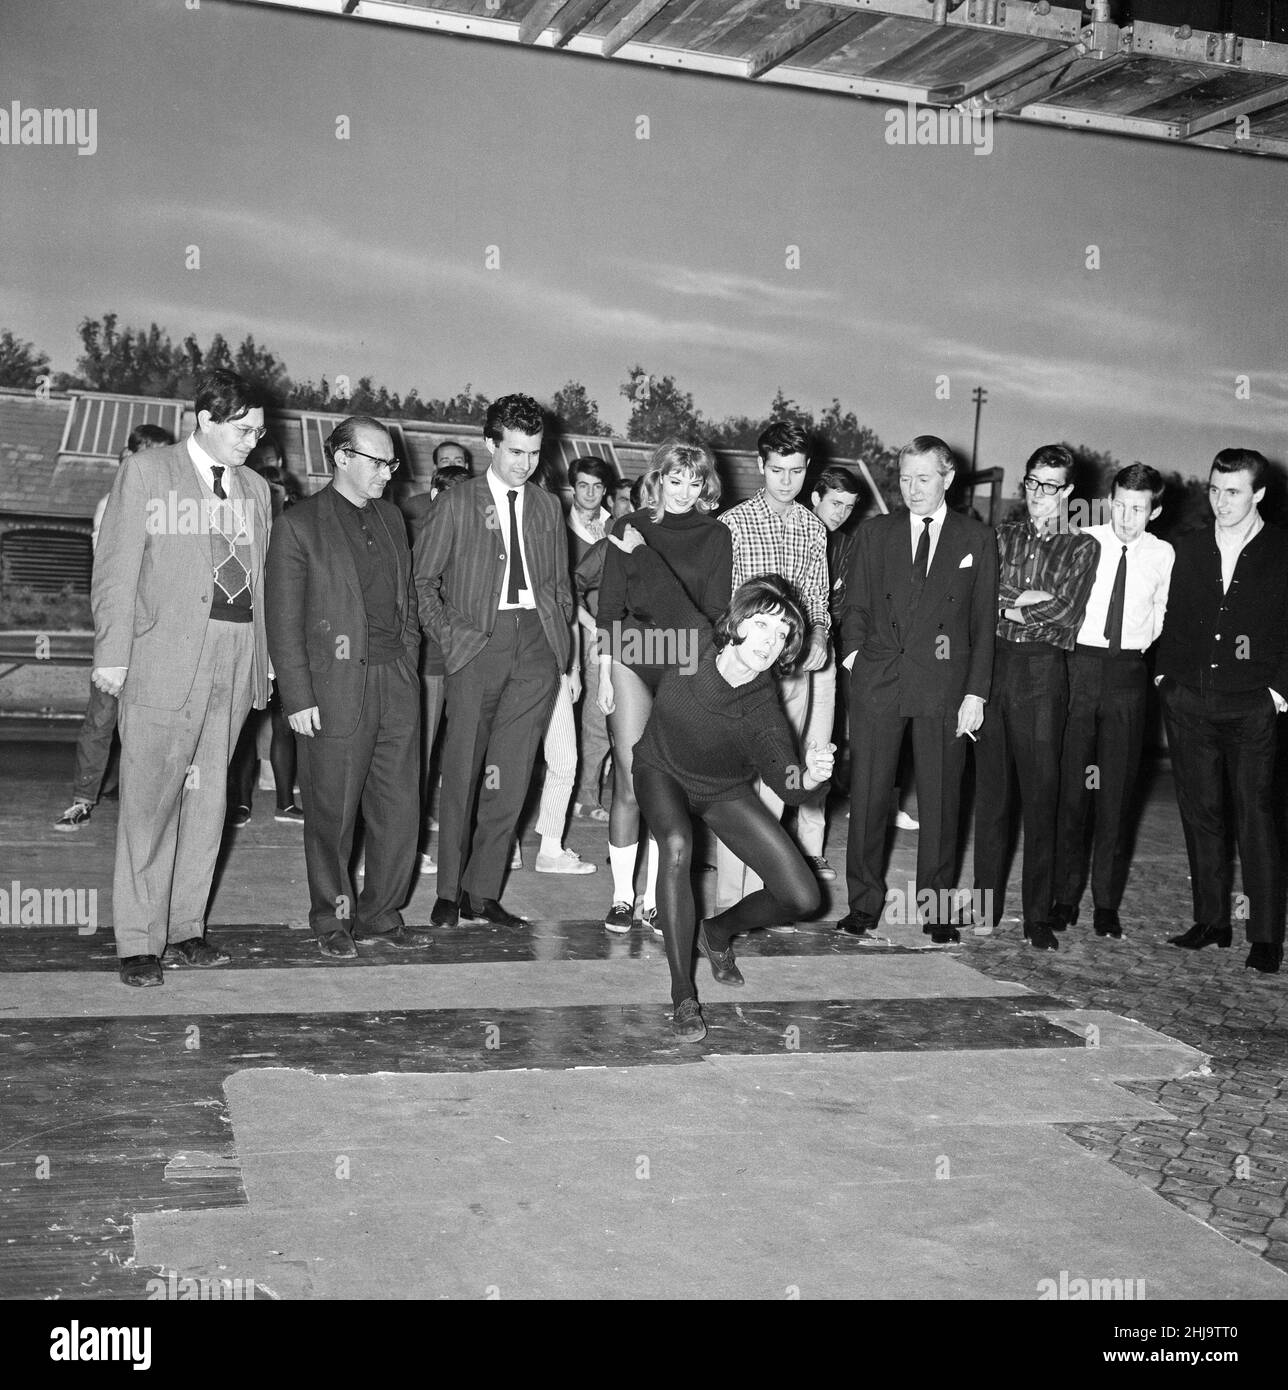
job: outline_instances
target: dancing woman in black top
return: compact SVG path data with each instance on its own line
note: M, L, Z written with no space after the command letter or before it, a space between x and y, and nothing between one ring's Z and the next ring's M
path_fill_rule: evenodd
M761 576L741 585L714 628L691 603L664 563L647 548L640 533L629 527L622 541L614 540L630 584L643 584L651 596L653 621L673 629L696 628L700 634L700 655L694 670L671 669L664 677L634 756L635 789L641 809L659 846L658 913L667 948L676 1035L687 1041L700 1041L706 1033L692 978L696 911L690 873L695 814L768 885L703 924L696 936L720 984L744 983L730 944L735 934L804 916L818 905L819 891L814 874L785 830L755 794L753 780L763 777L785 802L798 804L832 776L834 745L809 746L802 764L770 673L793 665L808 623L791 587L777 576Z

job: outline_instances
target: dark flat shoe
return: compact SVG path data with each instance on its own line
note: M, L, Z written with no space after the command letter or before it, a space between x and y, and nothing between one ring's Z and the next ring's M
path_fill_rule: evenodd
M119 962L119 971L121 982L127 986L142 987L160 986L165 981L159 958L153 955L140 955L121 958Z
M175 964L181 963L198 968L210 968L228 964L232 959L229 953L213 946L203 938L190 938L183 941L170 943L167 949L167 955L173 955Z

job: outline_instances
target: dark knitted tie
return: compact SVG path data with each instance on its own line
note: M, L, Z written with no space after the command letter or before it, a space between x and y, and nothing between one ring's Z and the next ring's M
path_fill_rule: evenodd
M1122 633L1125 608L1125 595L1127 571L1127 546L1123 544L1112 591L1104 631L1110 653L1118 654L1122 649Z
M226 500L227 496L222 483L222 476L225 470L223 466L212 465L213 489L215 496L222 500Z
M913 603L919 600L927 578L929 561L931 517L926 517L922 519L923 530L918 540L913 566Z
M528 587L524 573L517 518L516 505L518 495L516 489L507 492L510 514L509 537L509 557L510 561L509 582L507 592L507 604L514 605L518 603L520 590Z

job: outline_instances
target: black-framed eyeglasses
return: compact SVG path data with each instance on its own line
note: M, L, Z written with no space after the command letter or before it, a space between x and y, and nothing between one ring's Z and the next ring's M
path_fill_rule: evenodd
M1032 493L1040 491L1044 496L1054 496L1067 487L1067 483L1056 483L1044 481L1030 475L1024 478L1022 485L1024 489Z
M366 459L378 467L387 468L391 474L396 473L400 466L400 461L397 457L386 459L370 455L349 446L345 446L344 451Z

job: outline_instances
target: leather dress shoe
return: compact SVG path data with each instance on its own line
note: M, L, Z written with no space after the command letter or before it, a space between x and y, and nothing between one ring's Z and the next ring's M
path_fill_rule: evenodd
M458 904L455 900L439 896L436 900L431 913L431 924L438 927L456 927L459 923L460 913Z
M154 955L139 955L121 958L119 962L119 971L121 982L126 985L138 987L149 987L163 985L164 977L159 958Z
M1271 974L1279 972L1282 963L1283 953L1283 944L1260 942L1253 942L1245 964L1245 968L1253 968L1263 973Z
M1036 949L1043 950L1059 950L1059 940L1047 922L1024 922L1024 935L1030 945Z
M1215 945L1221 948L1228 948L1232 941L1232 929L1229 923L1215 926L1203 926L1196 924L1183 935L1169 939L1169 944L1187 949L1198 950L1210 945Z
M318 944L321 954L326 957L347 959L358 957L358 951L352 936L347 930L339 929L318 938Z
M736 962L731 944L721 951L714 950L707 935L705 923L698 928L698 948L710 963L714 979L719 983L730 986L743 986L745 980Z
M923 933L929 935L933 944L942 945L960 943L960 930L952 924L923 924Z
M1078 916L1078 907L1063 903L1054 903L1051 908L1048 923L1052 931L1062 932L1075 923Z
M840 931L855 937L868 937L876 933L878 926L878 919L868 914L850 911L836 923L836 930Z
M1095 908L1093 920L1094 930L1097 936L1120 939L1123 934L1117 909Z
M174 964L182 963L197 968L210 968L228 964L232 959L229 953L213 946L203 938L198 937L170 943L167 950L167 955L173 954L176 958Z
M481 924L485 923L510 928L523 928L529 925L526 919L511 913L496 900L489 898L473 898L469 893L463 893L461 900L460 911L461 919Z
M409 926L401 922L391 930L384 932L363 932L359 938L372 944L383 945L398 949L415 949L428 947L433 944L433 935L424 929Z

